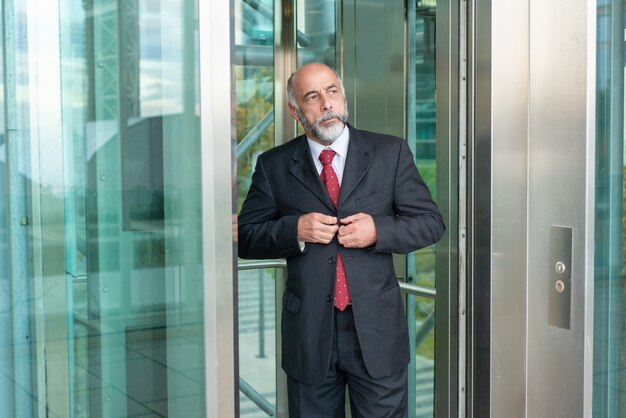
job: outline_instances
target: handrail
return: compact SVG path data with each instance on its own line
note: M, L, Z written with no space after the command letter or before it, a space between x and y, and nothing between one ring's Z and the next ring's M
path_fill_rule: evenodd
M265 259L263 260L238 260L238 270L252 270L270 268L277 268L286 269L287 265L285 259Z
M241 157L252 145L256 143L261 136L271 125L274 121L274 108L272 107L255 126L250 129L250 130L242 140L241 142L237 144L237 158Z
M286 269L287 265L285 259L266 259L264 260L238 260L238 270L252 270L270 268L275 268ZM414 295L427 298L434 299L436 298L436 289L411 284L401 281L399 281L400 288L403 292Z
M410 294L418 296L432 299L436 299L436 289L415 285L400 281L399 283L401 291Z
M239 380L239 387L241 392L245 395L256 405L264 412L271 417L276 416L276 411L275 407L260 394L248 383L244 379L240 377Z

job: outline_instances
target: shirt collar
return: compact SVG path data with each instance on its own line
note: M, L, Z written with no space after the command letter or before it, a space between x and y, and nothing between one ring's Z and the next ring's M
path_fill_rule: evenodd
M307 140L311 150L312 156L315 162L319 157L320 153L325 149L331 149L336 152L336 154L343 158L347 158L347 153L349 141L349 129L346 123L343 131L337 139L327 146L314 141L307 136Z

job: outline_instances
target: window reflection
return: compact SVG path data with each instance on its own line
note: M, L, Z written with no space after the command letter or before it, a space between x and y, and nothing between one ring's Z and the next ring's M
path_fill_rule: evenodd
M0 138L0 180L0 215L0 245L8 249L0 254L0 305L12 308L0 318L0 352L0 398L3 415L24 417L37 416L41 410L52 416L171 416L204 417L204 364L202 294L200 155L197 108L198 86L195 2L174 0L64 0L57 2L18 2L2 19L12 27L3 54L5 91L2 118L7 114L11 128L2 132L20 132L18 147L8 152L5 141ZM18 236L5 232L16 229L3 223L16 216L22 219ZM15 282L24 284L23 298L13 291ZM29 340L15 339L14 329Z
M434 417L434 389L435 381L434 377L435 359L435 300L407 295L407 314L416 319L409 327L409 335L412 340L415 353L414 360L411 365L412 369L409 375L409 405L410 409L409 416L419 418Z
M274 124L274 23L273 2L269 0L241 0L235 2L235 68L234 72L236 93L235 97L237 149L237 213L248 191L257 156L264 151L273 147L275 143ZM238 349L240 401L239 405L241 416L264 417L276 412L276 314L275 299L276 279L282 277L273 269L238 270Z
M407 115L407 140L415 156L417 165L435 200L437 199L436 180L436 53L435 46L436 2L423 2L417 2L414 13L409 14L408 24L413 29L409 35L409 71L407 93L408 110ZM413 283L429 287L435 287L435 245L409 255L408 260L408 275Z
M336 64L336 44L337 32L336 28L337 16L337 0L297 0L297 46L298 66L310 62L322 62L338 70Z
M624 186L626 177L624 123L624 30L626 26L623 18L624 8L623 1L601 0L597 6L596 107L596 155L595 252L593 378L593 417L616 417L626 415L626 400L624 389L626 360L623 354L626 344L625 319L626 228L624 227L626 202L626 190Z

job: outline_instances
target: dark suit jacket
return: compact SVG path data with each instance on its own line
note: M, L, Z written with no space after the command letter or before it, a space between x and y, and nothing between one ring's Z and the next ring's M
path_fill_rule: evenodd
M334 313L333 294L337 252L341 252L351 295L356 329L366 367L372 378L384 377L398 371L410 361L406 318L392 259L392 253L407 253L437 242L445 230L440 213L418 171L406 141L396 137L357 130L350 126L350 138L338 205L335 209L316 171L305 135L301 136L261 154L258 158L250 189L239 216L239 256L243 258L286 258L288 272L282 312L282 366L290 377L308 384L319 384L325 376L329 366ZM341 247L336 238L328 245L307 243L304 252L300 251L297 235L297 223L300 216L310 212L318 212L341 218L361 212L372 215L376 227L377 241L373 247L365 249L352 249Z

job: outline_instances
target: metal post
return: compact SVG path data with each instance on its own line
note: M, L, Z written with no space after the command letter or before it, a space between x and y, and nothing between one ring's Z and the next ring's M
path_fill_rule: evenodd
M408 418L415 418L416 410L416 373L417 369L416 354L416 295L407 294L406 299L406 307L408 328L410 355L410 362L408 366L408 376L407 380L408 390ZM415 264L415 254L413 253L407 256L407 262L410 270ZM414 274L407 277L407 283L411 284L415 284Z
M265 318L264 299L264 269L259 269L259 318L258 322L259 342L259 351L258 358L265 358L265 329L264 322Z

